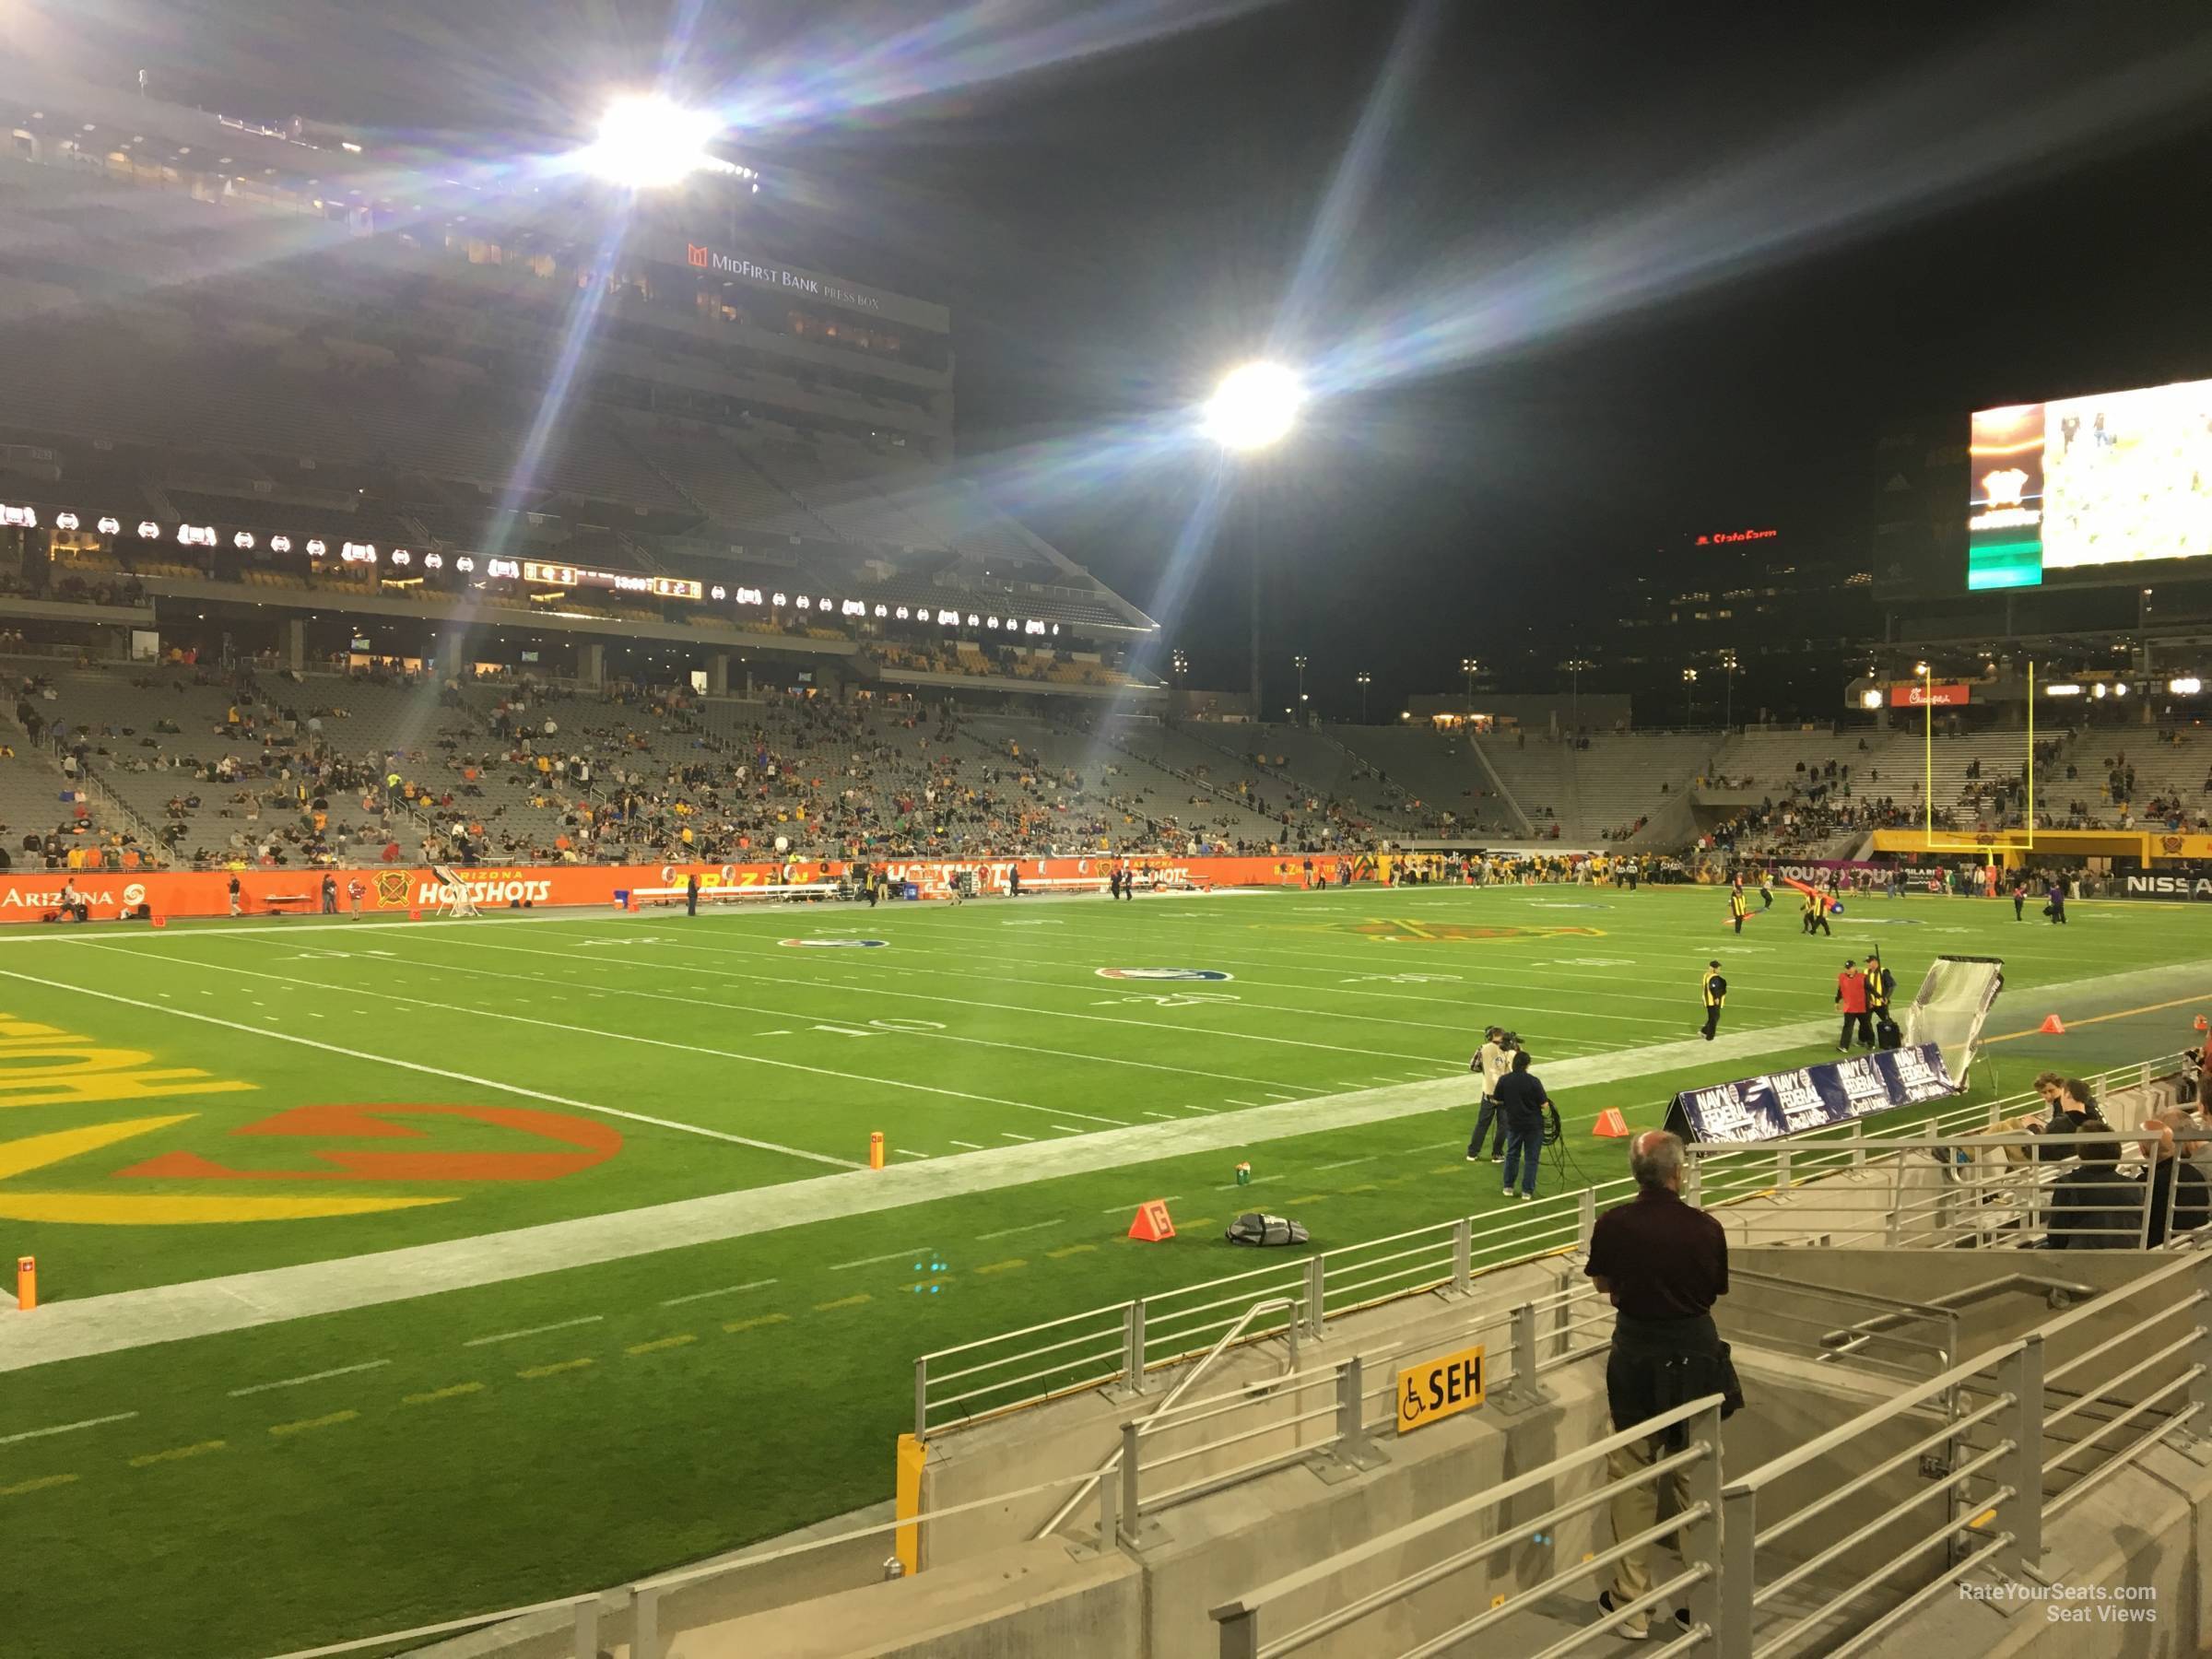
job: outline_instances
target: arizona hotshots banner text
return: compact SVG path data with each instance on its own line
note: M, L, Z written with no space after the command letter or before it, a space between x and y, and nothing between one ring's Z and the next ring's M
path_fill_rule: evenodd
M398 865L365 868L301 868L164 872L38 871L0 876L0 921L37 923L58 914L65 880L95 922L136 914L141 905L161 919L227 916L231 909L230 881L239 881L239 910L249 916L321 912L325 875L335 882L335 909L342 913L401 915L434 910L453 896L428 867ZM782 864L533 866L485 866L465 870L467 897L480 909L618 906L618 893L682 886L695 873L704 888L765 886L836 879L849 868L844 860ZM925 893L942 894L954 872L971 873L980 891L1005 892L1017 866L1024 881L1104 879L1118 861L1104 856L965 861L888 859L877 865L893 883L916 883ZM1270 857L1132 858L1139 885L1188 887L1300 885L1303 879L1302 859Z

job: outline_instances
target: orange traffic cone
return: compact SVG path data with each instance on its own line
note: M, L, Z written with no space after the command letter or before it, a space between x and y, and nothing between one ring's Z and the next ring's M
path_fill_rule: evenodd
M1165 1201L1147 1201L1138 1208L1127 1238L1146 1241L1163 1241L1174 1238L1175 1232Z
M2200 1032L2205 1032L2212 1029L2212 1024L2208 1024L2206 1017L2201 1014L2194 1018L2193 1024L2193 1029Z
M2039 1034L2065 1034L2065 1028L2059 1015L2053 1013L2047 1017L2039 1029Z
M1594 1134L1599 1137L1613 1138L1627 1137L1630 1133L1621 1112L1617 1109L1607 1109L1599 1115L1594 1126Z

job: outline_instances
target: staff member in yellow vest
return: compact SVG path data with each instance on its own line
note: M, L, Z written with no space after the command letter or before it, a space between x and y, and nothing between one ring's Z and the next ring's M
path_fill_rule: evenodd
M1700 978L1700 992L1705 1010L1705 1019L1702 1030L1703 1038L1710 1042L1714 1039L1721 1018L1727 988L1726 982L1721 972L1721 961L1712 959Z
M1749 911L1748 903L1739 877L1731 888L1728 902L1729 912L1735 932L1739 935Z

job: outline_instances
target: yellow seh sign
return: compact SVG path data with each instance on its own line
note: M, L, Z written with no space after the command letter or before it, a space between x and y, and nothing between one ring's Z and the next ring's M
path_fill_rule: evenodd
M1450 1353L1398 1371L1396 1386L1397 1430L1401 1435L1483 1404L1486 1393L1485 1347L1478 1345Z

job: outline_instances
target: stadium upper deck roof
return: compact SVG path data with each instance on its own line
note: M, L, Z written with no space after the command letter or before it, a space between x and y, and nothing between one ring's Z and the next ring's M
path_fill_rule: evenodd
M388 495L447 547L485 547L499 512L526 509L593 524L623 508L626 535L788 562L877 558L938 590L968 571L1026 585L1071 625L1149 632L1152 621L935 465L950 449L950 313L941 305L737 249L728 235L686 229L684 217L645 218L626 237L620 271L594 271L585 217L547 209L590 183L406 153L303 122L271 127L76 82L0 91L0 325L17 370L0 399L0 442L54 443L78 475L132 469L156 492L173 486L248 500L307 484L300 467L368 469L361 495ZM608 277L586 340L566 337L579 290ZM199 500L200 517L244 526L251 515ZM938 356L899 350L916 335L947 340ZM559 413L536 451L534 409Z

